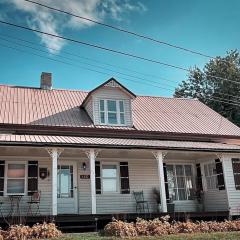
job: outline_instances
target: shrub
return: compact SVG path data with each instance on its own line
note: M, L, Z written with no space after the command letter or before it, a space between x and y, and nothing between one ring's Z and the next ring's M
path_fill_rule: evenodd
M62 234L53 223L45 223L41 224L36 224L32 227L21 225L14 225L10 226L8 230L4 231L0 231L0 240L29 240L27 239L53 238L60 237Z
M222 222L210 221L193 222L189 221L185 222L175 222L169 223L169 216L166 216L159 219L150 220L148 221L143 219L137 218L135 223L129 223L113 219L113 221L105 226L104 231L107 236L115 236L125 238L129 237L144 236L157 236L173 234L184 233L204 233L219 232L236 231L240 231L240 220L232 221L226 221Z

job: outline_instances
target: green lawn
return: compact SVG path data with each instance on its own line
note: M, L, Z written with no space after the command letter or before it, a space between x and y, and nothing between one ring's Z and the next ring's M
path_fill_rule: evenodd
M240 232L228 232L226 233L213 233L209 234L205 233L201 234L186 234L172 235L157 237L145 237L135 238L133 239L140 240L148 240L146 239L153 240L157 239L166 240L212 240L216 239L216 240L220 239L229 240L239 240L240 238ZM95 233L83 233L81 234L67 234L63 237L58 239L59 240L108 240L115 239L117 238L106 237L100 236Z

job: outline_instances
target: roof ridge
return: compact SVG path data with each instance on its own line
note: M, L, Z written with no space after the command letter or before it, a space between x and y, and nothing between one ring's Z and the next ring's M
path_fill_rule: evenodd
M160 96L156 96L142 95L137 95L137 97L141 97L156 98L164 98L171 99L186 100L191 100L200 101L196 98L186 98L174 97Z

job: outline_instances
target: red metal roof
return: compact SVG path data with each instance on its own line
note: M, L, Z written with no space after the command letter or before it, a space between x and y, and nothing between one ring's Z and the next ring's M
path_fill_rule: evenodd
M187 150L218 151L233 151L240 152L240 145L218 143L204 142L182 141L153 140L133 139L106 138L86 137L79 137L59 136L37 135L18 135L4 134L0 134L0 144L14 145L15 144L19 145L24 144L48 146L54 145L65 146L90 147L96 147L127 148L135 148L164 149Z
M101 128L103 126L94 126L91 120L85 111L79 107L89 92L82 91L62 90L43 90L36 88L28 88L0 85L0 124L13 124L32 125L55 126ZM207 134L226 135L240 136L240 128L229 121L197 100L172 98L143 96L137 96L133 101L132 111L133 113L133 125L136 130L179 133ZM107 128L115 128L113 127L104 127ZM129 130L132 128L124 128Z

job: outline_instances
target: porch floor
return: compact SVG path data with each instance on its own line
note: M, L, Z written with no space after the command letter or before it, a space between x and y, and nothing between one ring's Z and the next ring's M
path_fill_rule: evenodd
M55 216L56 217L46 215L26 217L23 216L22 219L25 219L26 224L31 225L38 223L45 222L43 221L49 222L54 221L59 228L64 231L70 232L79 231L77 232L84 231L92 231L96 230L101 229L109 222L114 218L119 220L130 221L135 221L137 217L146 219L150 219L159 218L164 215L169 214L172 220L181 221L186 221L187 219L196 220L214 220L218 221L230 218L229 217L229 211L218 211L210 212L186 212L164 213L125 213L103 214L94 214L96 215L90 214L86 215L70 214L63 214ZM4 218L0 217L0 224L3 229L6 225Z

